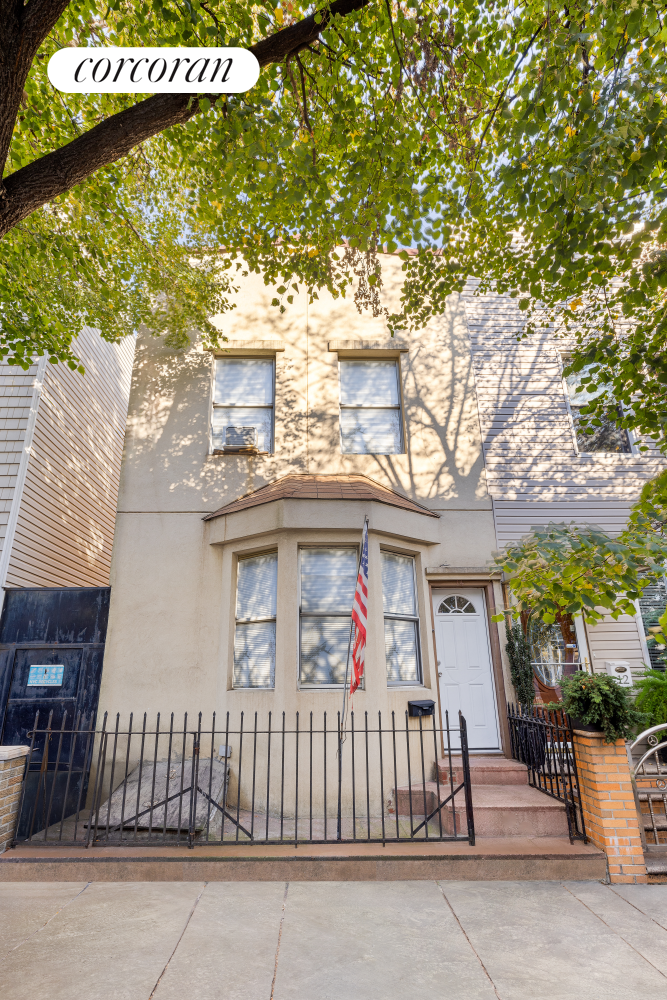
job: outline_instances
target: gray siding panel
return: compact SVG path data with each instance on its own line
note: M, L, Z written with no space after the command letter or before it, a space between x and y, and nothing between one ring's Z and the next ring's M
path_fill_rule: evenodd
M7 524L13 500L32 402L37 365L32 366L26 373L19 367L0 363L0 555L4 546Z
M106 344L94 330L84 329L75 345L87 371L84 377L61 364L47 367L7 576L7 586L103 586L108 584L134 346L131 336L118 344Z
M623 530L632 504L636 501L644 483L659 473L667 463L655 448L644 454L578 454L563 380L561 353L568 343L556 340L550 328L519 342L516 336L524 330L524 318L515 299L494 294L475 296L476 283L471 281L462 296L467 314L489 493L492 499L498 548L518 540L534 527L553 522L592 523L613 534ZM607 659L629 659L634 671L642 670L643 654L636 620L625 616L617 622L610 619L587 629L594 669L603 670Z

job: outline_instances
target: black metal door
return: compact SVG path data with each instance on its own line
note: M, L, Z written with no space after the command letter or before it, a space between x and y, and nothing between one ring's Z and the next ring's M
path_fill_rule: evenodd
M38 730L50 730L52 735L40 734L35 737L17 836L29 836L28 817L34 817L32 834L41 830L40 818L67 816L85 796L92 748L73 738L70 732L77 724L94 726L99 696L109 604L110 588L15 589L7 592L0 627L0 745L30 745L36 721Z

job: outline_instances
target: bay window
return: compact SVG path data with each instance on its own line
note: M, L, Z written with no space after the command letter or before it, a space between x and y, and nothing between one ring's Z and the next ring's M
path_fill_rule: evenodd
M344 682L351 625L351 614L358 569L358 553L356 548L329 547L325 548L301 548L300 553L300 684L305 685L343 686Z
M233 684L234 688L273 688L275 684L275 651L276 629L277 577L278 556L276 552L255 556L240 558L238 562Z
M419 621L416 595L414 558L382 550L382 580L385 646L387 678L388 685L421 685L421 669L419 639Z

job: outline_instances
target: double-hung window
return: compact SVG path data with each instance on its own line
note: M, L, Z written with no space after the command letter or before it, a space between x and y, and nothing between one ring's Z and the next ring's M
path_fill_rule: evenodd
M273 688L275 684L275 657L277 578L277 552L263 555L239 558L238 565L235 635L234 640L234 669L233 684L235 688Z
M581 371L570 374L566 380L578 450L583 453L607 452L605 453L631 453L631 447L627 431L616 423L616 418L621 414L618 405L611 399L603 417L596 421L587 431L583 431L581 409L605 391L602 387L593 392L589 391L588 385L583 385L581 379L589 373L590 366L584 366Z
M301 548L300 556L300 684L305 685L342 685L344 681L351 628L351 613L357 577L358 552L356 548Z
M382 551L382 577L387 685L421 685L421 671L419 637L419 621L416 595L414 558Z
M272 452L273 448L274 400L274 360L265 358L218 358L215 362L215 376L212 423L213 450L222 452L247 451Z
M339 365L340 387L340 428L342 452L348 454L394 454L403 452L402 420L400 398L398 364L395 360L340 360Z

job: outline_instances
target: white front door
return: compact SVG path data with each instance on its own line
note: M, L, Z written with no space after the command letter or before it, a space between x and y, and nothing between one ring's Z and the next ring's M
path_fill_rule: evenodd
M499 727L491 660L484 594L483 590L453 589L433 591L436 647L443 728L445 724L445 709L449 714L450 726L459 727L458 712L462 712L467 724L468 744L471 750L500 750ZM452 746L460 746L457 733L452 733Z

